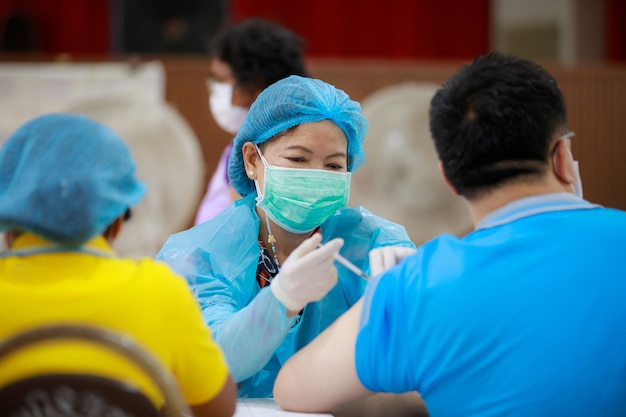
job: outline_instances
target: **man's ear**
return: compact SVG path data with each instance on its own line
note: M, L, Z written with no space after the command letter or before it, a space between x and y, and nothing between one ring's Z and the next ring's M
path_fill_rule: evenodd
M576 181L576 177L574 168L572 155L569 146L569 141L565 140L560 140L553 154L551 164L552 162L553 171L556 178L562 183L566 185L575 185Z
M15 240L15 239L22 233L15 230L9 230L4 233L4 236L6 248L10 249L12 247Z
M458 192L452 185L447 178L445 174L442 162L439 159L438 164L438 168L441 175L445 183L450 190L456 195L460 195Z
M116 239L120 232L123 224L125 220L125 215L121 215L112 222L109 226L104 232L103 235L108 242L111 243Z

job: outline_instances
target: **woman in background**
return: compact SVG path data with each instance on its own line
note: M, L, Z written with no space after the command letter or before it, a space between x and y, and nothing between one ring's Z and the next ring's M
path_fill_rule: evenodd
M243 122L252 103L263 89L275 82L290 75L307 75L302 49L303 45L302 39L283 27L269 21L253 18L244 21L218 34L212 41L210 47L210 76L207 82L210 94L209 103L212 116L220 128L234 136ZM196 225L213 218L239 197L229 184L227 173L227 163L232 147L232 142L224 149L195 219Z

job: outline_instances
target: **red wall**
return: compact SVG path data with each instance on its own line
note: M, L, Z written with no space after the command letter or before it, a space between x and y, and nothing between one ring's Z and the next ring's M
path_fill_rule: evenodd
M626 25L623 20L626 19L626 0L605 0L606 18L606 30L605 34L606 50L606 57L608 62L626 62Z
M490 0L317 0L308 2L289 0L230 0L231 23L252 16L264 17L285 25L306 39L308 44L307 54L316 57L440 59L468 59L487 50L489 46ZM35 27L34 37L38 46L36 52L47 54L68 53L72 54L109 55L110 48L110 0L0 0L0 22L2 26L11 12L19 12L30 17ZM626 25L622 23L626 14L626 0L604 0L606 7L606 59L610 62L626 62Z
M307 54L313 56L338 57L407 58L430 59L466 59L487 51L489 43L490 0L436 0L324 0L306 1L280 0L231 0L231 20L236 21L252 16L264 17L282 24L305 38L308 44Z
M47 54L67 53L78 54L108 54L110 50L110 0L0 0L0 27L4 27L4 23L11 12L26 15L33 23L35 40L38 46L36 52Z

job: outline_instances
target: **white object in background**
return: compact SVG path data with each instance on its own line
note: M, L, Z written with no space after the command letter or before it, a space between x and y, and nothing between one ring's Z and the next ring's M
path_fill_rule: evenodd
M159 61L153 61L135 65L128 62L108 63L1 63L0 69L0 145L23 123L40 115L53 112L68 112L85 114L109 126L126 140L137 163L137 174L149 187L145 198L135 210L135 215L124 227L114 246L119 255L133 257L154 256L169 235L189 226L202 191L204 165L200 148L195 135L178 112L165 103L165 69ZM0 251L5 244L0 243Z
M242 398L237 400L237 406L236 411L233 417L317 417L332 417L332 414L306 413L289 412L281 409L272 398L262 398L258 399L254 398Z
M378 90L361 101L362 111L370 123L363 146L366 152L366 161L352 176L350 204L363 206L378 215L403 225L414 242L419 245L444 232L461 236L472 229L471 220L462 199L454 194L445 184L438 170L438 158L430 134L428 116L431 98L440 86L432 83L405 82Z
M129 257L154 257L170 234L180 231L190 225L203 190L204 172L204 164L200 147L195 134L180 114L173 108L161 100L155 100L151 97L124 94L84 101L67 108L67 112L86 115L110 127L125 140L137 165L137 177L148 185L147 193L138 206L132 209L132 217L123 227L121 233L114 243L114 248L119 255Z
M153 101L163 101L165 96L165 69L159 61L154 61L135 65L128 62L108 63L76 63L66 62L44 63L0 63L0 139L0 145L21 125L32 118L48 113L62 111L78 102L116 94L127 94L137 97L144 97Z

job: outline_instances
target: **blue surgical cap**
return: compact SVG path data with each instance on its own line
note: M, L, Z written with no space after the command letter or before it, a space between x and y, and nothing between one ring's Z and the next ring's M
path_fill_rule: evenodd
M345 92L323 81L294 75L281 80L263 90L252 105L244 122L233 141L233 147L228 164L229 182L240 195L245 196L255 191L254 183L246 175L242 152L243 145L247 142L259 144L290 128L304 123L331 120L344 132L348 141L348 171L355 171L365 159L365 153L362 144L368 125L366 118L362 115L361 108L358 102L351 100Z
M11 230L28 231L55 242L66 245L79 245L104 232L107 227L130 207L137 204L144 195L146 186L135 178L135 164L126 145L120 137L107 127L83 116L66 114L52 114L36 118L21 126L0 149L0 230Z

